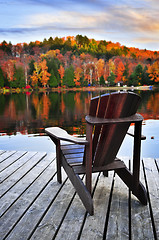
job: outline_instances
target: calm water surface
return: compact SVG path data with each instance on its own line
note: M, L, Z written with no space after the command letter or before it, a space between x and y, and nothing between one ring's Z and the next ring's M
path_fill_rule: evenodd
M44 128L50 126L60 126L67 130L71 134L81 135L81 136L85 134L85 117L88 112L90 99L95 96L106 93L106 91L100 92L99 91L93 92L78 92L70 91L68 92L32 93L30 95L26 94L20 94L0 95L0 149L5 150L19 150L54 151L55 147L49 139L44 133ZM154 91L140 91L136 92L143 98L138 112L142 114L145 120L143 124L143 133L148 138L142 142L142 157L152 157L159 158L159 90ZM131 156L132 150L132 137L127 136L118 155Z

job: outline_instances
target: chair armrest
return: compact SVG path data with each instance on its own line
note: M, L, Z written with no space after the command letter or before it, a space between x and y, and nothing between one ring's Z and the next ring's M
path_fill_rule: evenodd
M92 125L99 125L103 124L101 125L109 124L124 123L131 123L136 122L143 121L143 117L139 114L135 114L129 117L121 118L108 119L107 117L106 119L102 118L94 117L87 115L85 119L86 119L87 123L91 124Z
M90 143L86 140L81 138L75 137L67 133L68 132L63 129L58 127L48 127L50 128L46 128L45 131L49 136L58 140L68 141L71 142L82 145L87 145Z

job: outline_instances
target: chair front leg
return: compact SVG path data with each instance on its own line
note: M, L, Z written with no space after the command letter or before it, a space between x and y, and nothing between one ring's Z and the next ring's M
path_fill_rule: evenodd
M86 186L89 192L91 193L92 191L92 134L93 126L89 124L87 124L86 127L86 139L89 143L89 145L86 145L86 159L85 163L86 169Z
M132 183L134 187L134 191L137 192L138 190L139 183L140 167L140 160L141 144L141 135L142 121L138 122L135 123L134 136L134 144L133 161L133 183Z
M61 168L61 155L60 144L60 140L57 140L56 149L56 157L57 171L57 181L60 183L62 183L62 179Z
M62 179L61 168L61 153L60 144L60 140L53 138L55 137L50 136L51 140L53 141L56 146L56 160L57 174L57 181L60 183L62 183Z

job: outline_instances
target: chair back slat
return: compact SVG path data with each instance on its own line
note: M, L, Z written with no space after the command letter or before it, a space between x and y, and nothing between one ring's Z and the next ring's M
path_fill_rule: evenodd
M107 164L113 161L116 156L128 129L131 124L127 123L125 124L118 124L102 125L96 126L94 130L93 143L93 162L94 166L102 166ZM131 93L127 93L121 92L123 93L118 93L106 94L91 100L90 115L92 116L96 116L100 118L117 118L128 117L136 113L138 107L140 102L140 98L137 94ZM95 112L95 106L97 107Z
M98 108L96 109L96 113L95 111L90 114L91 116L95 116L100 118L104 118L106 110L107 104L108 106L109 94L107 94L103 95L100 99L100 97L96 98L94 98L91 100L91 104L93 104L98 98ZM101 130L101 127L103 126L98 125L100 126L96 126L94 129L93 146L93 157L96 149L96 148L99 138Z

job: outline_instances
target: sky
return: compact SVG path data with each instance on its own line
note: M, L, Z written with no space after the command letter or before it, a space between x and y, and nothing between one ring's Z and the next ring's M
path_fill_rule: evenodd
M159 51L159 0L133 0L135 1L127 0L0 0L0 43L4 40L13 44L34 41L43 41L44 38L49 39L49 37L58 37L75 36L78 34L99 40L111 41L115 43L117 42L128 47L136 47L140 49L144 49L156 51Z

